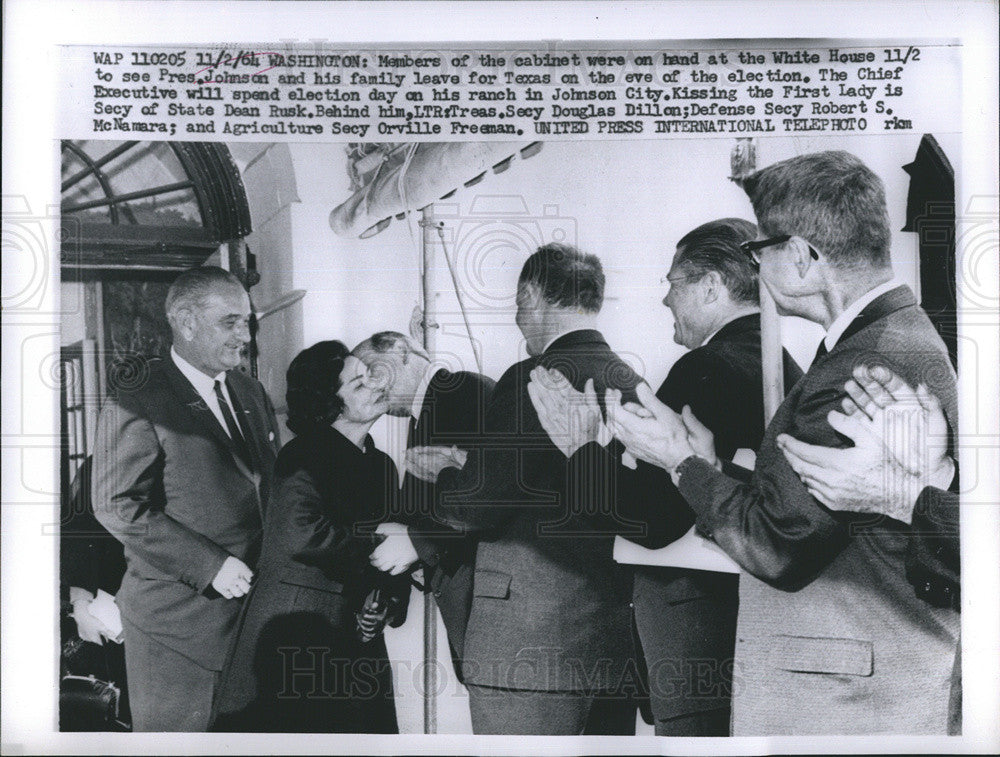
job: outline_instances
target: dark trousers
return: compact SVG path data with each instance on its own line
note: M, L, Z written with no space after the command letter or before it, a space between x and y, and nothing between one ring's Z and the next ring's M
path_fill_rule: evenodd
M204 732L208 728L212 702L220 672L205 669L181 654L152 638L122 617L125 639L125 658L133 728L133 732Z
M729 736L730 725L733 661L738 603L738 575L671 568L636 568L634 582L634 607L636 624L648 671L649 693L656 734L666 736Z
M467 684L473 733L479 735L635 735L635 701L630 697L603 692L526 691L471 685Z

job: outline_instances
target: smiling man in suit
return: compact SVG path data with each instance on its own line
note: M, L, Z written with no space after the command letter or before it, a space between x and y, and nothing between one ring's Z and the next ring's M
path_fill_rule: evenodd
M219 267L205 266L182 273L169 289L165 305L174 341L168 358L150 361L144 381L131 388L120 387L101 412L94 454L93 501L96 518L124 545L127 571L117 596L125 632L126 665L135 731L203 731L207 728L214 691L243 597L249 590L260 546L263 519L278 442L278 431L271 402L260 384L237 369L249 337L250 301L239 280Z
M756 237L756 225L742 219L726 218L704 223L679 239L667 279L670 287L662 302L674 315L674 341L690 350L673 364L656 397L679 413L686 405L714 433L719 456L731 461L739 449L756 452L764 432L758 275L738 245ZM684 736L727 736L730 722L729 674L735 641L739 578L733 574L683 568L636 566L634 596L637 627L650 673L650 697L657 735ZM641 461L635 473L620 473L645 483L619 492L652 500L667 499L664 516L692 525L694 517L664 471ZM788 353L783 352L785 387L790 390L803 373ZM670 675L684 677L682 687L665 678ZM677 517L679 504L689 519Z
M444 623L457 675L461 679L461 660L472 597L472 576L477 541L470 533L454 529L433 518L432 497L445 494L445 486L436 486L442 466L462 468L470 452L476 466L478 441L482 435L486 404L496 382L476 372L450 370L433 364L428 354L412 340L398 331L377 332L356 347L352 353L369 367L373 381L387 388L390 415L409 417L406 466L401 502L405 511L391 516L403 521L381 524L376 530L387 537L372 553L373 565L396 575L419 560L423 566L425 589L433 594Z
M828 413L840 408L854 370L861 365L888 367L912 387L922 383L941 400L953 443L957 417L956 379L944 344L908 287L892 280L890 234L883 183L856 156L835 150L799 156L764 168L743 183L757 214L760 240L745 244L781 313L801 316L822 325L827 330L810 370L791 390L767 428L749 481L718 463L709 432L689 416L680 417L645 390L639 391L646 411L631 412L609 396L612 432L637 456L664 467L697 515L698 526L742 566L735 666L739 684L733 699L733 735L947 733L953 667L959 632L959 614L921 602L907 580L905 565L910 526L865 514L832 512L813 497L783 455L776 438L783 433L814 445L843 448L845 441L828 422ZM938 476L946 488L954 473L945 463Z
M756 452L764 431L758 276L739 244L756 238L756 226L742 219L727 218L705 223L680 238L667 278L670 287L663 302L674 314L674 341L690 350L675 363L655 396L676 411L694 412L714 432L720 457L731 461L738 450ZM634 566L634 601L636 624L646 662L650 703L657 736L724 736L729 734L732 663L736 629L738 576L734 574L686 568ZM592 510L606 497L611 503L602 506L621 512L631 503L648 502L652 518L641 537L626 537L648 548L661 548L687 533L696 517L663 469L640 460L633 468L625 465L614 446L602 451L597 441L600 426L596 398L571 391L564 377L536 372L528 389L541 424L568 458L571 471L589 468L592 482L601 474L614 486L591 486ZM803 374L787 352L783 353L786 385L791 387ZM544 386L559 386L571 403L555 402ZM571 420L590 404L592 421L576 423Z

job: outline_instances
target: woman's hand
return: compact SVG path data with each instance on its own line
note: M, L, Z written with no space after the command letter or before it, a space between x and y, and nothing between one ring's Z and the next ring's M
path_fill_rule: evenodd
M379 524L374 533L385 536L383 541L374 549L369 558L372 565L376 568L391 575L398 575L409 569L418 559L418 555L410 539L407 527L399 523L392 522Z
M89 592L78 587L71 587L70 596L73 610L71 615L76 623L78 635L83 641L102 645L105 637L110 639L114 636L101 620L90 614L89 606L94 596Z

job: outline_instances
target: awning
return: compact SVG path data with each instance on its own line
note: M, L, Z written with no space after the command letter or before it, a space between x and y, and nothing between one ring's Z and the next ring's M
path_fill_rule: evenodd
M386 143L379 145L365 145L365 151L352 162L351 169L361 186L353 195L330 213L330 226L336 234L344 236L370 237L386 228L394 216L401 220L409 211L421 209L438 200L449 196L462 186L469 187L479 182L491 169L495 174L505 171L516 158L526 159L540 151L542 143L480 142L449 142L445 143Z

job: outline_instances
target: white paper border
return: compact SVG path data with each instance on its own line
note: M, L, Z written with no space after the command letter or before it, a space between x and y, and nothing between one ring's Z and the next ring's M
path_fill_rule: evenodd
M986 1L888 2L752 2L474 2L468 3L238 2L6 0L3 48L3 195L24 195L35 214L58 205L57 44L241 43L249 40L367 42L426 42L548 39L589 40L749 38L897 38L956 37L963 43L963 142L957 215L975 195L997 214L997 23L995 3ZM53 621L56 553L39 554L31 536L53 513L9 505L5 495L2 513L2 752L7 753L187 753L250 752L334 754L338 753L689 754L785 752L994 752L999 750L1000 590L1000 506L963 523L965 733L960 739L917 737L687 739L590 737L348 736L81 734L56 733L52 683L58 646ZM17 348L24 335L48 335L58 349L58 260L51 259L43 311L55 315L4 319L3 403L22 401L57 426L57 399L37 382L23 382ZM976 413L996 432L1000 357L996 342L978 345L978 397L962 396L961 419ZM8 470L10 438L4 425L4 482L18 473ZM995 261L978 273L999 288Z

